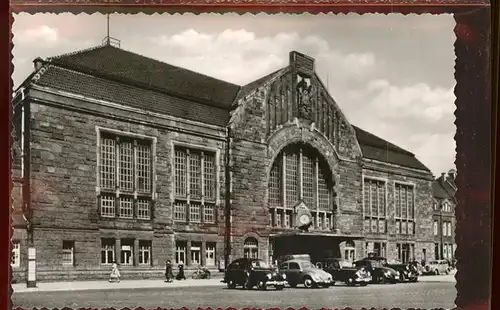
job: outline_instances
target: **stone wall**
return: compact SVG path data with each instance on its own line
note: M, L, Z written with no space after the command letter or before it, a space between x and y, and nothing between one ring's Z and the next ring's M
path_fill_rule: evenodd
M216 236L217 251L222 251L224 226L224 169L225 129L198 123L126 112L119 108L107 106L91 100L69 98L31 89L31 114L30 119L31 137L31 179L32 195L31 206L34 212L34 243L37 250L37 264L40 276L49 279L72 277L86 270L97 276L110 266L100 266L100 238L107 237L152 241L152 263L151 270L162 270L167 259L175 259L175 240L182 239L185 233L202 236L208 233ZM156 152L153 156L156 193L152 220L103 219L98 216L98 206L96 189L97 151L97 127L119 131L126 134L142 135L156 139ZM172 212L173 196L173 146L178 143L191 148L209 148L218 154L217 170L218 182L217 186L216 223L203 225L174 225ZM63 240L75 241L75 267L61 266ZM135 266L139 273L144 267Z

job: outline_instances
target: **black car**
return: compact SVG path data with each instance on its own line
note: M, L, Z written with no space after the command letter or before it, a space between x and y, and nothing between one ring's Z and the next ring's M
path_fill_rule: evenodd
M364 266L351 268L349 267L345 267L342 265L343 259L339 258L327 258L315 263L324 270L332 275L334 281L339 282L343 282L350 286L354 286L358 284L362 286L365 286L372 281L371 275L367 268L363 267Z
M371 258L366 258L364 259L370 260L374 260L379 261L382 265L386 267L391 268L399 272L399 281L402 282L417 282L418 280L418 271L414 268L408 264L398 263L389 263L385 257L369 257Z
M381 284L385 283L389 283L393 284L399 282L399 272L398 272L391 268L383 266L381 262L376 260L368 259L363 259L355 262L354 265L359 268L364 267L369 271L372 277L372 283Z
M224 278L221 282L226 283L228 288L232 289L239 285L244 289L252 289L254 286L261 290L265 290L269 287L273 287L277 290L282 290L287 283L286 280L286 275L280 273L270 266L263 260L250 258L241 258L235 260L229 264L225 271Z

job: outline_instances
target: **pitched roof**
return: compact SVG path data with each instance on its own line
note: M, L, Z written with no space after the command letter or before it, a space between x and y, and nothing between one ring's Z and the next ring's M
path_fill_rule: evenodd
M241 87L215 78L169 64L109 45L105 45L49 58L45 62L47 69L35 83L44 86L54 87L66 91L164 114L225 127L230 116L229 111L236 100L244 96L286 70L288 66L273 72ZM430 171L413 154L387 141L357 127L353 126L364 157L408 167Z
M52 64L96 76L145 88L179 96L220 107L229 107L238 93L240 86L205 75L153 59L109 45L104 45L46 59Z
M375 160L399 165L422 170L431 171L416 158L414 154L395 145L360 128L355 126L353 126L356 133L356 136L360 145L363 157Z
M52 87L65 91L112 102L149 111L219 126L225 126L229 118L229 113L227 108L218 107L192 101L174 96L148 90L144 88L135 86L128 85L103 78L98 78L87 74L83 74L70 70L50 65L48 68L36 83L37 85Z
M446 175L444 176L442 175L435 179L432 186L433 188L433 194L434 198L441 200L442 199L447 199L456 202L456 196L455 198L456 189L449 183L450 181L454 185L453 179Z

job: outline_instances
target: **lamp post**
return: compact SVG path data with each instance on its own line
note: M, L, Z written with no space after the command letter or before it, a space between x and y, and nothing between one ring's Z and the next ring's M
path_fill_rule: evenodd
M443 246L444 248L443 241L443 233L444 231L442 211L443 205L441 204L439 209L440 213L440 227L441 225L440 234L440 259L443 259Z

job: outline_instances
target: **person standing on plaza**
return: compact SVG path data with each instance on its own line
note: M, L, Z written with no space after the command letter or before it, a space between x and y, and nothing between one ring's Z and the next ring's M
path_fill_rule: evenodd
M172 282L173 280L172 281L173 276L172 269L171 261L169 260L167 260L166 263L166 268L165 273L166 281L164 282Z
M176 278L178 280L185 280L186 278L184 272L184 268L182 260L181 262L179 262L178 268L178 272Z
M115 261L112 266L112 270L109 278L109 282L120 282L120 272L118 266L118 265Z

